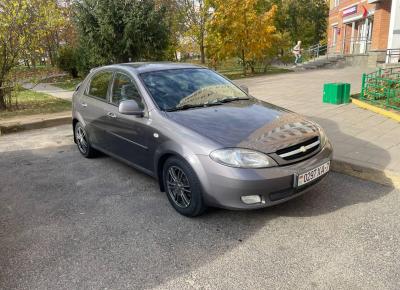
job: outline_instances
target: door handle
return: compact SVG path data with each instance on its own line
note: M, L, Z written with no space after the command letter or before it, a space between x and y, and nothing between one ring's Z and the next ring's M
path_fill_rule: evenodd
M108 116L112 118L116 118L116 114L111 112L108 112L107 115Z
M81 103L82 108L83 107L87 107L87 103Z

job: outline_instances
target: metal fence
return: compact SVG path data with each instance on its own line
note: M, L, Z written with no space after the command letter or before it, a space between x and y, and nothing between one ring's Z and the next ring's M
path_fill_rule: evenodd
M385 69L380 69L375 72L368 74L363 74L362 79L362 87L360 95L360 99L383 106L395 109L400 111L400 67L395 67L391 68Z

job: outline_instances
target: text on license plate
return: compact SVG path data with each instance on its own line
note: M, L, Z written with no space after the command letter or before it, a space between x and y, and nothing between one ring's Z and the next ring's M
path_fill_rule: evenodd
M306 184L314 180L328 172L330 167L330 163L329 161L309 171L299 175L297 181L297 186L301 186Z

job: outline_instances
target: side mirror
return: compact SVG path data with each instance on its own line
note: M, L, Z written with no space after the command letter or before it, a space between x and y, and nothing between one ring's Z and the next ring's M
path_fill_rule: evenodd
M248 94L249 94L249 88L245 85L240 85L239 87L245 92Z
M119 105L119 113L127 115L131 115L143 117L144 111L139 107L138 103L134 100L123 100L125 101L121 101Z

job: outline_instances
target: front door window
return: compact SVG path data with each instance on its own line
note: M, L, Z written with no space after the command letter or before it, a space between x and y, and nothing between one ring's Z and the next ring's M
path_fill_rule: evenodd
M138 104L140 108L144 109L144 105L142 99L138 90L136 86L130 77L124 74L118 72L115 74L111 97L111 103L118 105L121 101L128 100L135 100Z

